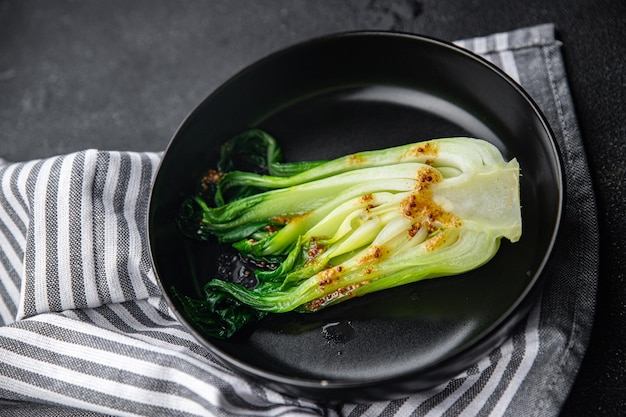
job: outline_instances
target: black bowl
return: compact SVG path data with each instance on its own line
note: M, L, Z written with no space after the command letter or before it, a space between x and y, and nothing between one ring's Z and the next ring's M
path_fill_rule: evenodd
M329 36L298 44L262 59L229 80L197 106L178 129L166 151L154 183L149 208L149 238L154 268L165 296L178 319L219 359L237 371L250 375L281 392L325 401L390 399L435 386L465 370L501 343L529 310L540 291L543 273L557 234L562 208L563 185L558 151L549 126L536 105L514 81L485 60L457 46L431 38L387 32L358 32ZM260 127L276 137L288 160L328 159L352 152L381 148L445 136L474 136L493 142L508 159L516 157L520 164L523 237L517 244L503 243L496 257L484 267L466 274L424 281L351 300L317 313L276 315L263 320L247 337L230 340L205 339L184 316L170 289L174 286L187 295L200 297L201 284L212 277L218 251L212 246L184 239L173 222L183 198L193 193L201 172L215 165L220 145L227 139L249 128Z

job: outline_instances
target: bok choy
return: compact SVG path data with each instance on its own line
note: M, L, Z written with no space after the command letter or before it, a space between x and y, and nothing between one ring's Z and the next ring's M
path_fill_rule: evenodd
M187 316L207 335L226 338L269 313L295 311L312 312L353 297L425 279L461 273L477 268L490 260L497 252L502 237L515 243L521 236L521 215L519 193L519 166L515 158L507 162L495 146L483 140L463 137L438 139L379 150L359 152L332 160L282 163L280 148L270 135L260 130L250 130L228 141L223 147L219 163L202 180L199 192L184 202L178 221L181 231L193 239L216 241L233 248L254 266L254 283L250 286L208 276L202 300L179 295Z

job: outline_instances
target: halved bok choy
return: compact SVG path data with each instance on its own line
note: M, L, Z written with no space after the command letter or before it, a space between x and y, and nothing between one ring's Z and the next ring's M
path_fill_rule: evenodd
M201 299L178 295L187 315L206 335L227 339L243 327L259 320L267 314L293 311L312 312L354 297L426 279L462 273L480 267L497 253L502 237L516 243L522 234L518 163L515 158L507 162L495 146L484 140L461 137L437 139L384 149L354 153L333 160L283 163L277 142L265 131L249 130L224 144L219 164L202 179L199 193L185 200L178 219L180 230L190 238L217 242L230 246L254 265L255 284L246 286L226 280L208 276Z

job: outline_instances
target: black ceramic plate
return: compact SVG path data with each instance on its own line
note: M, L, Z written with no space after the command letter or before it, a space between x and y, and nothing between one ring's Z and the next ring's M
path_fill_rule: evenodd
M210 95L185 120L170 143L156 178L150 202L149 235L154 266L163 291L179 319L222 361L237 370L261 379L272 387L288 393L330 400L393 398L438 384L469 367L501 342L527 312L541 287L542 275L558 229L562 200L562 185L558 153L546 121L521 88L493 66L473 54L445 42L404 34L360 32L336 35L306 42L269 56L240 73ZM287 160L327 159L354 152L449 136L476 136L494 143L508 159L515 157L520 161L523 238L516 244L503 243L497 256L485 266L468 274L425 281L347 301L318 313L277 315L265 319L247 338L225 341L202 338L186 320L169 292L174 285L188 295L199 296L202 283L211 278L217 252L215 248L183 239L173 222L182 199L193 193L201 172L215 164L220 145L231 136L251 127L261 127L278 139Z

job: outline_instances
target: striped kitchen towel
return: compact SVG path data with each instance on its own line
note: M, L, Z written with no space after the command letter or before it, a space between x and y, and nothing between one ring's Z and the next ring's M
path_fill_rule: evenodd
M159 416L474 416L556 416L575 378L590 334L598 274L598 243L595 204L585 156L553 25L543 25L459 42L462 46L480 53L518 80L538 103L552 124L563 155L567 191L562 236L558 243L542 299L517 330L505 343L454 379L435 388L393 401L329 406L279 394L222 366L176 321L161 296L150 261L146 235L146 219L150 187L161 156L156 153L87 151L21 163L2 163L0 169L0 414L4 416L75 416L86 415Z

